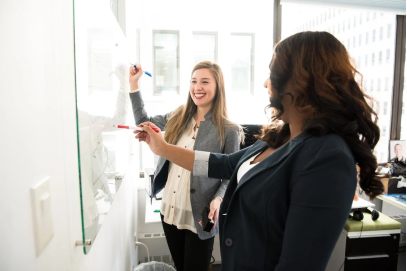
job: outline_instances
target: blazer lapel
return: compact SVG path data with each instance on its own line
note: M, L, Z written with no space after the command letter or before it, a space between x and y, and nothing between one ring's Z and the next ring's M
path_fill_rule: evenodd
M221 213L219 214L225 214L228 208L230 201L233 196L237 186L237 173L242 163L254 155L267 148L267 144L264 142L259 140L254 144L248 148L246 152L243 156L238 163L232 176L231 177L225 193L224 198L222 202L221 209L220 208Z
M300 134L289 142L284 145L279 149L259 163L259 164L254 167L243 176L237 186L236 190L240 189L244 185L249 182L257 175L263 171L268 169L277 165L287 157L305 140L310 137L310 135ZM257 152L253 152L253 154L245 158L245 160L253 156Z

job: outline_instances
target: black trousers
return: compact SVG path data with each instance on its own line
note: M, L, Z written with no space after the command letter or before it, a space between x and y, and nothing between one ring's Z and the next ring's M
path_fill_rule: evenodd
M214 237L202 241L197 235L189 230L179 230L176 226L167 224L163 220L163 216L161 215L162 224L171 255L174 261L177 271L208 271L212 254L214 242Z

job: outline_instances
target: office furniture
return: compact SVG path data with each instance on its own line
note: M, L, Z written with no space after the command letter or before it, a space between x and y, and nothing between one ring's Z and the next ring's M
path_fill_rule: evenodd
M240 149L242 149L250 146L256 142L257 140L254 135L259 134L260 134L260 132L262 125L256 124L241 124L242 127L245 135L244 142L243 141L240 145Z
M406 204L399 201L398 201L392 197L389 196L385 194L381 195L376 198L379 199L390 204L399 208L403 210L406 210Z
M370 207L374 207L375 205L375 204L369 201L363 199L359 197L358 200L354 200L352 204L351 209L362 208Z
M384 270L388 271L397 270L397 264L399 243L401 224L395 220L380 212L380 218L374 222L369 214L365 214L363 221L357 221L350 219L346 222L345 226L338 240L325 271L350 271L354 270L361 271Z

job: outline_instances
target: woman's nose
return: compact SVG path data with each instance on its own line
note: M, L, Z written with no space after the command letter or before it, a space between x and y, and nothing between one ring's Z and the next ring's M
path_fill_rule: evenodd
M201 83L198 83L195 85L195 89L198 90L202 89L202 84Z
M265 81L263 86L266 88L268 88L268 83L270 79L268 78L267 77L266 81Z

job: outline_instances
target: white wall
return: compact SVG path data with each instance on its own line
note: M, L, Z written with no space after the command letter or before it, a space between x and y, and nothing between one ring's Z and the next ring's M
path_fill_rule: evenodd
M108 215L88 255L84 255L82 248L73 244L82 238L77 157L75 99L73 18L73 2L63 0L21 1L1 0L0 5L0 121L1 128L0 139L0 171L2 172L0 206L0 270L39 270L43 271L66 270L85 271L94 270L130 270L136 265L137 257L133 242L133 234L136 230L136 208L137 194L134 189L136 169L133 173L134 178L125 178ZM43 252L36 256L30 196L30 188L46 177L50 175L51 202L54 236Z

